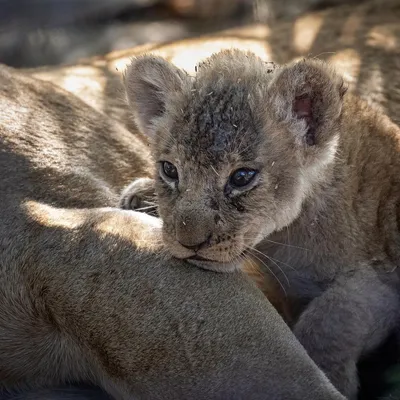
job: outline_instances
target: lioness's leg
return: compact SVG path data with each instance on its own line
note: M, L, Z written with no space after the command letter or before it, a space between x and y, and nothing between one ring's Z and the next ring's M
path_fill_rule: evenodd
M330 288L319 297L313 300L301 316L294 328L294 332L309 354L324 371L337 388L346 396L351 399L356 398L358 382L356 365L361 355L373 349L384 340L395 326L399 316L399 296L396 289L382 282L378 276L373 270L365 269L348 276L339 278Z

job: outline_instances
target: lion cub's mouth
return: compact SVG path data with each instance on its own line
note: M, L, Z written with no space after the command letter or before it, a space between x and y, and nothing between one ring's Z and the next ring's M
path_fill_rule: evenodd
M240 269L241 263L240 259L233 260L229 262L220 262L212 260L196 255L189 257L185 259L192 264L203 269L205 269L217 272L233 272Z

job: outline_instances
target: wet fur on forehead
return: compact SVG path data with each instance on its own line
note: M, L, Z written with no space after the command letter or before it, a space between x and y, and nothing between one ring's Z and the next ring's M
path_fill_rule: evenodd
M236 50L228 50L213 55L198 66L196 76L191 80L191 84L178 94L174 102L175 107L169 114L168 122L169 126L164 129L172 132L170 139L162 149L166 152L177 143L181 145L179 149L180 158L188 161L195 160L197 166L201 168L203 162L206 167L212 161L215 167L217 163L234 163L240 160L253 160L257 155L257 149L261 141L262 122L254 112L265 94L272 75L273 67L267 68L262 60L251 53L246 53Z
M195 80L204 84L216 84L215 90L223 88L227 84L242 82L250 87L255 84L261 88L265 88L270 80L270 73L274 71L276 65L272 63L267 63L253 53L249 52L245 52L235 49L231 50L225 50L214 54L202 62L198 65Z
M192 85L182 98L179 110L183 115L176 115L175 121L183 122L186 126L176 128L172 127L175 137L171 144L177 141L183 144L180 154L185 155L185 150L190 149L188 157L199 162L235 162L237 158L244 160L254 160L260 145L265 138L265 128L267 118L271 131L275 129L274 123L283 123L300 145L310 128L315 137L311 140L316 140L323 144L324 140L322 128L329 128L329 120L336 121L341 110L340 101L346 90L343 80L329 65L317 60L306 60L281 66L265 62L253 54L235 50L229 50L215 54L198 66L198 73L192 81ZM303 118L294 118L294 99L307 96L312 99L315 119L319 121L320 127L315 127L313 119L308 123ZM190 127L190 132L185 132L185 128Z

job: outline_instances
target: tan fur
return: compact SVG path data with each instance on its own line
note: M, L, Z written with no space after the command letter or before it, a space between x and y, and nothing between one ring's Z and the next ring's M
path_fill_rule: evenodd
M78 98L54 85L32 78L21 72L0 65L0 195L1 201L0 222L0 394L1 398L62 399L73 398L84 399L104 397L101 393L73 389L50 392L41 388L77 382L85 382L103 389L116 399L265 399L266 395L278 399L343 399L311 360L275 311L249 280L241 273L226 276L199 270L184 262L171 259L161 242L161 220L142 214L113 208L124 185L135 177L149 175L148 148L122 126ZM2 392L5 388L13 391L11 397Z
M346 96L347 86L343 78L328 64L310 59L278 67L264 62L251 53L233 50L216 53L197 67L197 75L191 77L161 58L150 55L133 59L125 77L128 99L138 124L151 141L156 168L154 173L159 213L163 220L163 240L173 255L206 269L231 272L240 266L244 255L249 252L259 259L280 282L284 291L298 304L309 304L293 328L298 338L343 394L353 399L357 394L357 361L383 341L395 326L399 317L399 281L396 269L400 264L400 231L398 218L400 198L400 129L377 108L350 94ZM258 172L251 184L243 190L230 185L235 170L249 168ZM166 161L176 169L175 177L170 179L164 171Z

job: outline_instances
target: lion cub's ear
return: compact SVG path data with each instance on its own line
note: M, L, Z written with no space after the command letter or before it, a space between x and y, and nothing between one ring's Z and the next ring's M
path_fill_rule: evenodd
M269 85L269 94L278 119L288 125L289 130L295 135L298 142L310 146L322 144L331 138L336 132L335 128L341 113L343 97L347 90L344 80L326 63L316 60L304 60L279 68Z
M135 121L138 127L142 132L150 137L154 135L154 124L157 118L164 114L168 100L173 92L178 92L182 91L183 86L188 77L184 71L180 70L172 64L160 57L145 55L132 60L125 73L124 80L129 103L133 110Z

